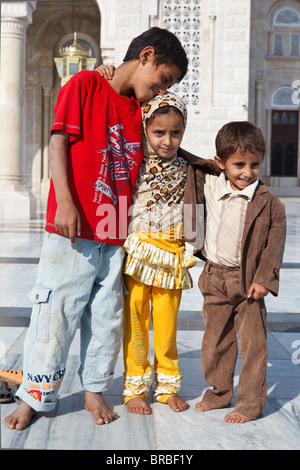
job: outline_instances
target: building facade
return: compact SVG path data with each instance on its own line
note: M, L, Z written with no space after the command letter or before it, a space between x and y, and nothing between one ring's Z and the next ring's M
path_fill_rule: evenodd
M270 188L280 196L300 196L299 102L300 95L300 1L291 0L58 0L27 1L1 2L0 146L0 217L4 219L36 218L36 201L46 200L50 179L48 161L49 130L53 121L53 110L61 83L54 61L61 48L71 44L76 31L79 44L91 50L97 66L102 63L120 65L131 39L152 26L168 28L178 36L186 50L189 60L189 72L181 83L172 88L183 97L188 107L188 124L182 147L200 156L211 159L215 153L214 139L218 129L225 123L232 120L251 120L263 130L269 149L262 166L261 177Z

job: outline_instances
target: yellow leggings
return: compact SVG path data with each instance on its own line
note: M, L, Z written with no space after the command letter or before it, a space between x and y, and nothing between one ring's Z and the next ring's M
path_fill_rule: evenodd
M154 390L154 395L158 401L165 403L170 396L178 393L183 378L179 367L176 341L177 325L177 317L182 293L181 289L165 289L143 284L135 280L130 276L124 274L124 282L129 294L125 296L124 309L124 340L123 344L125 375L124 383L125 387L124 394L126 404L132 398L137 396L146 398L151 384L151 366L148 358L149 346L149 341L150 301L152 320L155 355L154 362L154 367L156 378L156 386Z

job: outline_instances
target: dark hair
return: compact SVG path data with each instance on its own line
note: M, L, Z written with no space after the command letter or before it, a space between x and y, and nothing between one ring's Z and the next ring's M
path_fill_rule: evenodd
M179 82L187 72L188 60L185 52L178 38L168 30L157 27L152 27L134 39L132 41L123 60L128 61L138 59L141 52L145 47L150 46L154 47L155 55L154 63L158 66L163 63L171 65L176 65L182 72Z
M147 120L146 118L146 126L147 126L153 122L154 118L158 115L162 115L167 114L172 111L173 111L182 117L183 123L184 121L184 117L182 113L177 107L170 105L166 105L161 107L160 107L155 110Z
M222 161L226 161L227 158L239 149L242 153L248 151L252 153L257 151L262 153L262 158L264 157L266 150L266 143L261 130L249 121L233 121L224 125L219 131L215 139L216 153Z

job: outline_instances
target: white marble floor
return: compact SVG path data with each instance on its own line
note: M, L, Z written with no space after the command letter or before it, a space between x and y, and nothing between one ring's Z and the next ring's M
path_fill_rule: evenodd
M208 413L197 413L194 406L207 386L201 373L201 346L204 324L201 312L202 299L197 286L197 278L202 269L201 264L192 269L195 287L183 295L179 316L178 335L178 345L180 364L184 377L181 395L188 400L190 408L182 413L173 413L167 405L151 401L152 415L140 416L130 414L122 403L122 355L119 356L113 385L106 395L106 401L117 411L119 418L109 425L95 426L88 412L83 409L83 393L77 374L79 363L79 331L71 347L66 375L60 391L60 399L57 407L51 414L38 414L28 428L22 432L8 430L3 424L3 419L15 408L16 404L2 404L0 408L1 414L1 449L68 450L104 450L112 453L117 452L146 450L154 452L172 451L183 455L196 455L197 450L300 450L300 291L298 287L300 278L300 198L285 198L288 221L287 242L281 278L280 294L277 298L267 297L268 319L268 339L269 353L267 373L268 399L262 418L245 424L229 424L222 421L228 409L212 411ZM31 305L26 295L34 283L43 235L42 220L29 222L8 223L0 225L0 369L22 369L22 347L30 313ZM239 357L235 373L235 389L237 386L241 361Z

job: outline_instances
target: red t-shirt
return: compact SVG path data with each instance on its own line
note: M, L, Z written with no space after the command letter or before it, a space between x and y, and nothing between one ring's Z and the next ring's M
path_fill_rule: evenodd
M128 215L132 196L142 161L141 132L141 119L140 104L137 100L119 95L103 77L97 71L82 71L73 76L60 90L55 108L55 120L51 131L60 130L70 134L67 152L67 165L68 183L74 202L81 217L81 238L96 240L121 245L127 237ZM47 209L46 230L55 233L54 220L57 207L53 183L51 179Z

